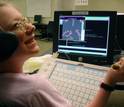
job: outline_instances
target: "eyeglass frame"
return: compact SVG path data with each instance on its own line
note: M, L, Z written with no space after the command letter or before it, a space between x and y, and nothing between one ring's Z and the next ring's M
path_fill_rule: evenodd
M23 16L16 24L16 29L15 27L14 31L22 31L26 32L26 25L31 23L31 20L30 22L29 18ZM0 27L0 31L6 31L1 25Z

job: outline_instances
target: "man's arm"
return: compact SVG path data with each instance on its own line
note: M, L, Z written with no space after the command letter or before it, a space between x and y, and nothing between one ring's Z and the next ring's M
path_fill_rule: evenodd
M116 69L112 67L108 70L106 75L103 81L103 83L104 83L111 87L114 87L117 82L124 82L124 57L122 57L116 64L120 65L119 66L119 67L120 68ZM105 105L106 105L110 95L111 95L111 91L107 91L106 89L100 87L96 95L93 99L86 107L105 107Z
M111 93L111 92L103 90L105 89L100 88L97 93L95 97L96 98L92 98L94 99L85 107L104 107L106 104L108 100Z

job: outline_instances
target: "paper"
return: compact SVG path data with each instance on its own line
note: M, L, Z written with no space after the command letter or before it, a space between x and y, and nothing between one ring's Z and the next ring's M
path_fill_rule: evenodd
M78 5L76 6L81 5L88 5L88 0L75 0L75 5Z

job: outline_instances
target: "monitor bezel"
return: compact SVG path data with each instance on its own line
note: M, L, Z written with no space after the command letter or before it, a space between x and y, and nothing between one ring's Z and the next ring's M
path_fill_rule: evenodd
M119 48L122 52L124 49L124 41L123 43L124 39L124 34L123 30L124 20L123 21L124 17L124 13L117 13L117 35L116 36L118 37L116 37L119 47Z
M111 30L109 32L109 36L107 56L92 55L88 55L87 53L87 55L81 54L71 54L71 56L82 57L92 57L100 59L105 59L111 62L112 62L113 56L114 45L113 45L114 43L113 42L115 38L116 30L116 20L117 12L115 11L86 11L82 10L84 11L80 10L82 11L55 11L54 16L55 28L53 40L53 53L58 51L58 42L59 26L59 16L70 15L75 15L79 16L83 15L87 16L91 15L89 16L93 15L91 16L109 16L110 18L110 28ZM61 52L60 54L62 54Z

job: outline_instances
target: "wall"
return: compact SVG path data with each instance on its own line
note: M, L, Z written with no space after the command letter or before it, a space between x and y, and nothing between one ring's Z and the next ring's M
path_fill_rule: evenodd
M88 6L75 6L74 3L75 0L63 0L63 2L62 6L63 10L72 10L70 9L75 10L115 10L119 12L124 12L124 0L88 0L89 2Z
M89 2L88 6L75 6L74 3L75 0L52 0L52 16L49 18L45 18L44 21L46 24L49 20L53 20L54 15L54 11L57 10L111 10L119 12L124 12L124 0L88 0Z
M89 0L89 5L87 6L75 6L75 9L80 10L112 10L115 11L113 10L120 12L124 12L124 0Z
M54 11L57 10L115 10L119 12L124 12L124 0L87 0L89 1L89 5L87 6L75 6L74 3L75 0L52 0L51 9L51 17L47 17L43 18L43 23L47 23L50 21L48 20L53 20L54 16ZM26 0L2 0L5 1L9 1L13 3L18 6L18 7L21 11L23 14L24 15L26 16L27 14ZM30 19L33 21L33 18Z

